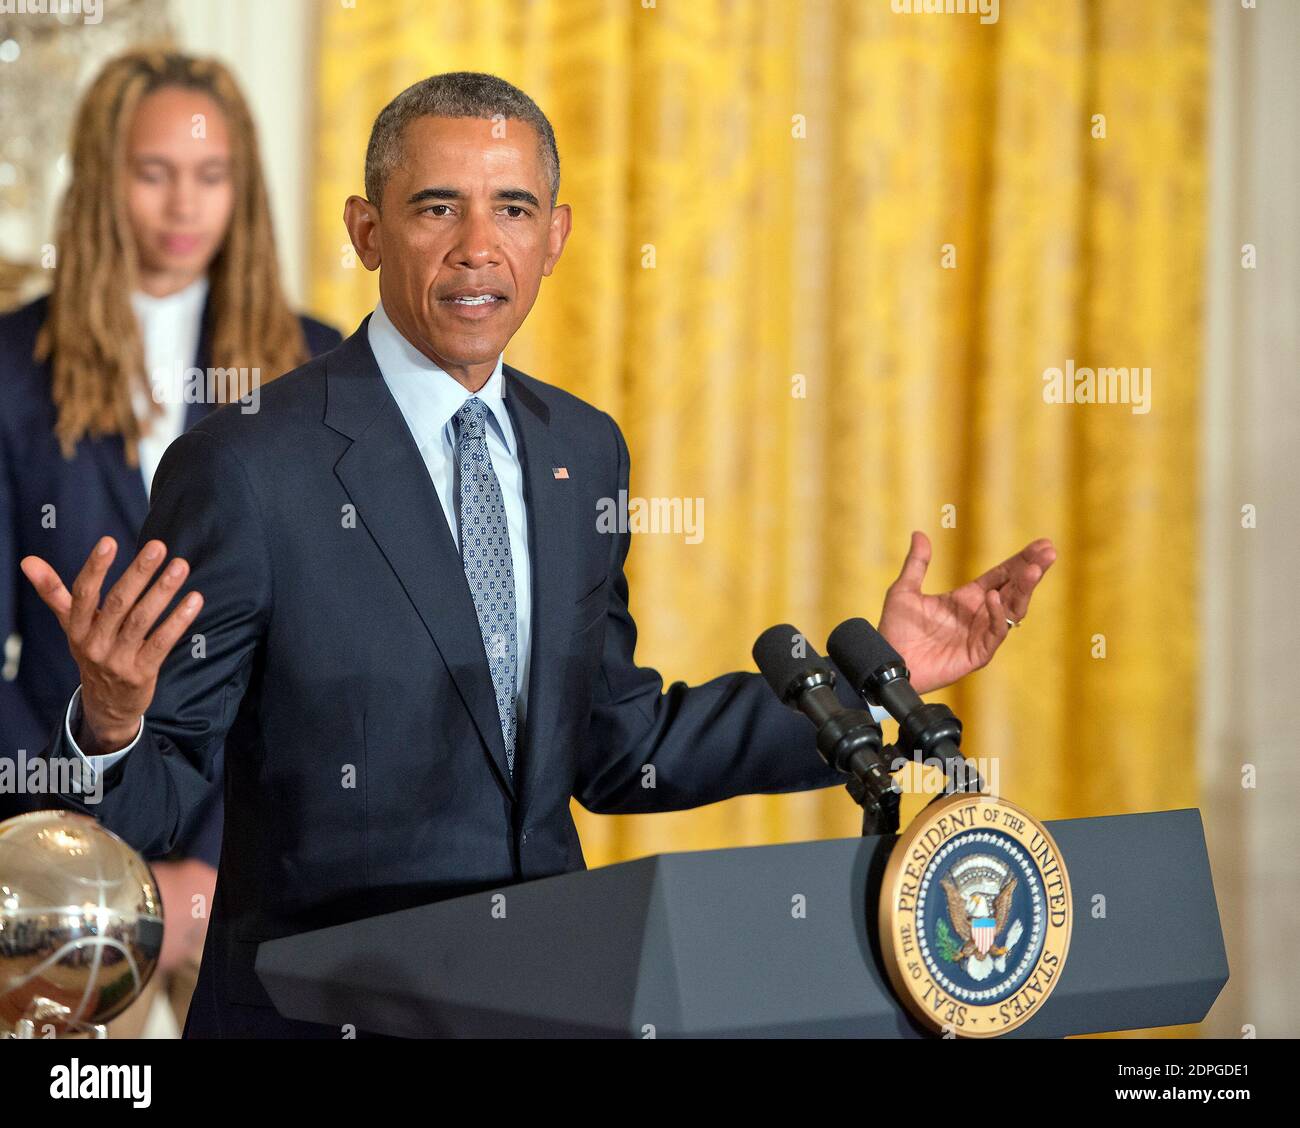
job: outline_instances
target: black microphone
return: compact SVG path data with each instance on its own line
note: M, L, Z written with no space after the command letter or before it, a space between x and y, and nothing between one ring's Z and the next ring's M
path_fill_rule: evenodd
M844 708L834 691L835 671L806 641L805 636L790 624L781 624L764 631L755 642L752 653L757 666L778 698L786 705L804 713L816 725L818 750L831 766L854 777L860 787L849 786L850 793L865 809L869 804L879 809L882 822L893 816L893 829L897 828L898 787L890 777L881 753L882 743L881 729L869 712Z
M884 708L899 724L899 746L913 759L940 758L955 790L981 790L978 774L960 753L962 724L947 706L937 703L926 704L912 686L905 662L891 644L864 618L854 618L841 623L830 635L827 645L831 658L850 680L852 687L868 703Z

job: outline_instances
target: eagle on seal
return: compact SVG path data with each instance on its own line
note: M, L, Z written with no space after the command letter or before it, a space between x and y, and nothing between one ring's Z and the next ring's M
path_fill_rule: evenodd
M953 962L959 963L971 957L982 958L1003 956L1009 948L991 944L982 952L973 933L972 919L986 919L991 916L994 920L993 939L1003 933L1011 908L1012 899L1018 879L1010 876L994 898L992 913L989 912L987 897L982 893L974 893L969 909L964 897L950 876L944 876L940 883L946 895L949 917L958 936L963 942L963 946L953 958Z

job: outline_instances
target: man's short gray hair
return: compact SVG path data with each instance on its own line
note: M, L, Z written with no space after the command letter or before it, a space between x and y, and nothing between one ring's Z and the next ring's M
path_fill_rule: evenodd
M370 135L365 162L365 191L371 203L380 206L386 181L402 157L402 139L405 128L412 120L425 116L492 119L498 117L523 121L535 129L540 139L540 156L550 189L552 208L557 203L560 177L559 158L554 133L549 120L530 97L512 84L492 74L462 71L433 75L409 87L394 98L377 116Z

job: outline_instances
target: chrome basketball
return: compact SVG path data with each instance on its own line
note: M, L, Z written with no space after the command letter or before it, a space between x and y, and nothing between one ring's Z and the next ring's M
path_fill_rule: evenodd
M122 1013L141 992L157 965L164 932L161 896L150 869L137 852L90 817L66 811L48 810L20 815L0 823L0 1034L23 1030L36 1037L95 1027Z

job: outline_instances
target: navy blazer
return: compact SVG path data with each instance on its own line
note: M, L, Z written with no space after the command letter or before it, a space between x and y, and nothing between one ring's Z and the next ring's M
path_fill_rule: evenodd
M214 905L186 1036L277 1035L339 1037L338 1029L286 1020L274 1010L254 970L255 952L264 940L467 892L585 867L569 799L599 813L679 810L745 793L795 791L847 782L819 758L812 724L780 704L757 673L734 672L690 688L636 664L625 567L631 535L598 528L598 502L629 486L629 450L611 416L506 364L506 401L521 447L533 580L533 636L527 716L511 778L476 612L453 536L419 450L375 362L364 323L342 346L266 386L256 415L217 409L171 445L160 464L141 538L159 537L193 566L189 582L206 600L193 628L207 638L204 658L182 644L166 659L140 744L103 774L104 796L93 809L68 796L68 805L94 813L142 852L169 851L215 779L214 757L224 741L226 816ZM60 730L45 755L68 756Z
M134 558L138 535L149 506L140 469L127 466L121 436L81 439L71 460L64 458L54 433L55 417L49 365L32 358L37 334L46 317L46 297L0 316L0 580L0 644L12 632L23 638L17 679L0 682L0 758L14 758L18 748L34 759L45 745L52 727L61 722L80 677L58 621L18 569L19 559L36 554L51 564L69 587L100 537L112 535L119 549L102 591L106 592ZM219 789L188 838L177 843L176 856L197 857L216 867L220 853L221 815ZM300 320L312 356L334 347L343 339L337 330L305 316ZM0 819L26 809L55 805L42 797L0 794ZM210 364L210 333L206 309L194 365L205 370ZM212 410L211 404L188 404L184 423L187 430ZM47 506L54 506L54 525L47 528Z

